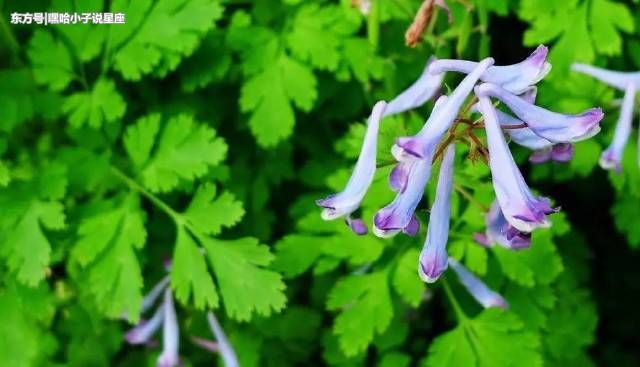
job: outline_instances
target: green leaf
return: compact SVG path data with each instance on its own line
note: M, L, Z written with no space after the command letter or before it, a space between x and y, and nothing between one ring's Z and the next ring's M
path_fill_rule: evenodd
M419 251L416 249L410 249L403 254L398 263L393 276L392 283L396 291L403 299L406 302L413 307L416 307L420 304L425 288L424 284L417 275L418 273L418 267Z
M273 260L273 255L269 253L268 247L260 245L256 239L248 237L236 240L227 241L209 238L201 238L202 244L206 251L222 295L227 315L232 318L241 321L251 320L252 312L264 316L268 316L283 309L286 303L286 298L284 292L285 287L280 274L264 268Z
M375 334L381 334L387 329L393 316L393 311L388 284L388 275L384 270L364 275L354 275L341 279L330 292L327 302L327 310L341 310L334 323L333 331L338 337L341 350L348 356L354 356L364 351L372 341Z
M485 367L504 366L541 367L543 363L540 353L540 342L537 335L525 329L523 325L516 316L510 313L495 309L487 309L475 318L464 322L451 331L437 337L431 345L426 359L422 365L426 367L471 366Z
M113 54L113 66L126 80L140 80L143 75L153 72L162 77L177 67L183 58L194 52L205 33L214 27L214 22L222 16L222 8L218 0L162 0L155 2L148 0L117 0L112 3L111 8L113 12L121 12L126 14L127 20L126 24L115 26L111 31L111 39L109 52Z
M235 199L232 194L225 192L216 197L216 187L211 184L203 184L196 192L187 210L184 214L187 221L200 233L211 235L215 235L219 233L223 227L231 227L240 221L244 214L244 210L241 203Z
M96 81L91 91L74 93L66 98L62 108L64 113L68 114L71 126L76 127L81 127L85 124L93 128L100 128L106 123L114 123L124 115L126 108L126 104L124 100L117 90L115 84L111 79L101 78Z
M175 293L176 298L184 304L188 304L192 294L195 308L202 309L210 307L214 308L218 306L219 298L211 276L208 271L204 255L193 238L183 226L179 226L177 232L177 238L172 261L171 276L171 286Z
M636 248L640 247L640 226L638 226L637 219L640 214L640 198L635 197L622 192L616 200L611 210L614 221L617 229L625 235L629 244L632 248Z
M140 172L145 186L153 192L166 192L175 188L183 181L190 182L205 175L210 167L217 165L226 157L227 146L221 138L217 137L214 129L196 122L189 115L181 115L172 118L167 121L154 149L152 149L152 143L158 132L159 115L150 115L140 119L133 125L127 129L125 137L125 147L131 159Z
M23 283L34 286L44 279L46 270L50 262L51 244L45 233L45 229L50 230L59 230L65 227L64 208L60 202L39 199L36 195L33 185L28 183L15 182L8 188L0 191L0 205L3 209L3 214L0 220L0 254L6 261L8 269L15 274L18 280Z
M34 33L28 45L27 53L31 62L34 77L37 83L48 85L51 90L58 91L64 90L75 77L72 58L70 52L64 44L59 40L53 37L51 33L45 30L37 29Z
M618 55L622 50L622 39L618 31L629 33L634 31L634 20L632 14L624 4L607 0L592 0L591 5L589 23L592 30L591 35L595 47L598 52L607 55Z
M537 284L549 284L563 271L563 264L561 259L553 242L551 230L540 230L533 234L531 248L524 251L511 251L498 246L493 246L493 252L506 276L516 283L527 287L531 287ZM541 272L539 269L545 269Z
M72 258L85 270L89 289L102 313L111 318L117 318L125 314L132 322L137 320L142 302L142 294L143 282L140 265L135 250L140 250L146 241L146 231L144 225L144 215L140 208L139 196L131 194L113 202L101 204L110 208L100 208L97 213L84 219L78 227L78 239L72 251Z
M10 70L0 70L0 131L9 132L23 122L33 117L35 113L35 104L34 99L36 91L34 83L28 69L12 69Z
M295 117L292 104L305 111L310 110L317 96L316 87L316 78L308 67L283 54L273 63L268 65L262 71L246 81L241 90L240 105L242 112L252 112L249 123L252 132L261 146L266 147L274 146L283 139L288 137L292 134L295 121Z
M410 356L406 354L398 352L390 352L384 354L381 358L379 366L382 367L405 367L410 366L411 362Z
M13 284L3 285L0 289L0 336L0 357L6 365L21 367L27 367L39 365L49 365L47 355L52 353L51 343L56 342L47 331L55 310L53 306L53 298L46 287L42 285L37 288L27 288Z

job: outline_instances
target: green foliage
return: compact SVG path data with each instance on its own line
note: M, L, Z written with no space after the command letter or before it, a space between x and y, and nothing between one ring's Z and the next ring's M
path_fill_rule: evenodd
M416 238L400 235L390 239L354 235L342 221L322 221L313 200L342 189L357 159L371 106L380 99L389 100L419 76L428 57L478 59L493 54L500 61L526 54L520 43L502 45L515 30L502 28L519 18L527 24L524 45L551 44L552 75L540 85L540 105L571 113L597 104L604 106L608 116L600 137L577 144L573 162L532 167L526 181L543 191L559 186L579 190L596 181L598 156L611 138L615 92L598 82L567 71L572 61L604 64L606 56L623 69L628 58L638 66L635 10L630 3L611 0L524 1L493 0L447 1L453 21L439 7L415 49L404 47L404 33L422 2L417 0L372 0L367 15L349 0L258 0L254 1L216 0L56 0L32 2L0 1L0 218L0 358L6 366L69 366L154 365L159 349L124 345L123 333L140 319L144 295L168 272L181 330L180 359L186 365L223 365L221 358L193 347L189 336L211 337L204 315L215 311L243 366L286 367L300 365L359 366L595 366L587 351L594 343L601 299L592 297L586 238L590 226L554 213L552 227L534 232L531 249L516 252L476 245L472 233L484 231L484 210L494 198L487 165L469 162L465 148L457 151L449 252L504 296L510 306L509 311L482 310L448 271L440 282L426 286L416 273L434 189L432 181L417 212L422 228ZM392 145L397 137L413 135L423 124L430 105L383 121L378 142L378 172L357 216L369 226L374 213L395 196L388 186ZM640 206L640 178L635 141L625 154L622 174L608 176L616 198L610 208L616 228L632 247L640 246L640 231L636 223ZM124 12L127 24L9 25L12 12ZM601 202L609 187L593 189ZM447 86L454 87L458 76L447 75ZM607 211L599 201L592 211ZM563 206L563 195L553 200Z

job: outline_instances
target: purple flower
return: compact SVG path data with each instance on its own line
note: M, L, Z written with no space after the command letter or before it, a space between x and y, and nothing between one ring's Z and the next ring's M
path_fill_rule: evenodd
M495 109L488 97L480 94L478 108L484 117L488 148L490 154L489 163L496 197L507 221L519 231L530 232L539 227L547 227L551 225L545 215L558 211L550 207L548 199L535 197L530 191L510 152L499 125Z
M640 72L620 72L603 69L588 65L576 63L572 65L571 69L574 71L580 72L591 76L603 82L620 90L627 90L629 84L640 85Z
M431 160L437 144L445 133L452 125L459 112L462 105L475 86L480 77L495 61L491 58L487 58L480 62L470 74L466 76L448 98L440 98L430 116L419 133L413 137L405 137L397 139L395 151L391 151L397 159L402 161L404 157L410 156L427 160ZM400 149L405 153L403 154L397 154Z
M612 144L603 152L600 158L600 167L607 169L614 169L619 173L621 170L621 162L625 147L631 132L633 112L636 92L636 88L635 84L629 83L626 88L619 119L617 123Z
M173 367L178 365L179 359L178 355L179 343L179 333L177 319L172 294L170 289L166 289L164 294L163 307L164 314L163 331L163 349L158 359L157 364L158 367Z
M143 299L141 310L140 312L143 313L150 309L164 290L169 284L171 276L167 275L160 280Z
M329 196L323 199L317 200L317 204L325 209L322 212L322 218L326 220L330 220L349 215L359 207L362 200L374 177L376 166L377 139L380 120L387 104L383 101L379 101L374 107L368 121L367 129L359 157L352 174L345 188L342 192Z
M439 277L447 268L447 257L446 246L448 237L451 207L451 196L453 181L453 166L455 155L455 150L454 145L449 145L446 150L442 163L439 175L435 199L431 209L426 239L419 258L418 274L423 281L431 283L436 281Z
M389 175L389 184L392 190L398 192L402 193L406 188L407 183L411 167L414 162L408 161L399 161L394 167L391 171Z
M598 108L592 108L578 115L566 115L553 112L544 109L527 102L495 84L486 83L476 88L476 95L479 97L490 96L498 98L503 102L537 135L554 143L559 143L574 142L586 139L596 134L600 131L599 123L603 117L602 109Z
M239 363L235 352L232 346L228 340L223 330L212 312L208 312L207 317L210 327L215 337L219 351L224 362L224 367L238 367Z
M417 160L411 164L408 176L406 186L404 190L396 195L395 199L388 205L377 212L374 218L374 226L373 231L376 236L381 237L390 237L410 226L416 208L423 195L425 186L430 174L431 164L431 160Z
M367 234L368 230L366 225L362 219L354 219L349 216L347 216L346 220L345 218L346 223L355 234L359 235L363 235Z
M438 92L441 87L444 75L433 75L428 72L429 65L431 65L435 59L434 57L429 58L423 71L419 78L410 86L400 94L388 103L386 110L384 112L383 117L389 116L422 106Z
M551 69L551 65L546 60L549 49L541 44L529 57L520 63L506 66L492 66L482 74L480 79L485 82L492 83L499 85L513 93L519 94L545 77ZM459 72L468 74L477 66L476 62L461 60L438 60L433 62L429 68L429 72L434 75L437 75L447 71Z
M508 249L521 249L530 247L531 237L530 233L520 231L508 223L501 210L497 201L494 201L485 217L486 226L486 230L485 234L475 234L474 239L480 244L486 247L491 247L495 242Z
M147 321L142 319L135 327L128 331L125 335L125 340L130 344L136 345L141 344L147 344L150 340L153 335L159 328L162 324L164 317L163 305L161 304L157 309L151 319Z
M457 275L460 282L477 301L485 308L493 307L497 307L505 309L508 308L508 304L501 295L489 288L486 284L453 258L449 258L448 263Z

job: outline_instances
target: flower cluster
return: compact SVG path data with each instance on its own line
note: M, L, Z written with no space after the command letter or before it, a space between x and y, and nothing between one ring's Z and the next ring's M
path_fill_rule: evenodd
M442 95L436 100L430 115L421 130L414 136L397 138L390 151L397 161L389 176L389 187L397 193L395 199L376 213L373 219L373 233L380 237L390 237L402 232L411 235L418 234L420 223L414 214L430 178L433 163L441 160L435 198L431 208L425 243L419 258L418 274L425 282L435 282L450 265L470 292L484 306L505 306L506 302L460 264L447 256L446 246L448 238L456 138L454 131L459 123L469 124L465 141L471 141L472 153L479 153L489 165L496 199L486 216L487 233L474 236L484 246L500 245L510 249L522 249L530 246L531 233L537 228L550 226L548 215L558 211L547 198L537 196L530 190L512 156L504 132L516 143L533 150L530 161L536 164L550 159L561 162L570 160L573 153L572 143L589 138L600 131L599 123L604 116L600 108L593 108L576 115L561 114L535 106L536 84L547 75L552 66L545 60L549 49L540 45L528 58L519 63L506 66L495 66L492 57L479 62L430 59L419 79L389 103L382 101L376 103L370 116L360 155L348 183L343 191L316 202L323 208L322 217L327 220L343 217L355 233L362 235L368 232L363 220L351 217L363 199L376 171L376 149L379 126L382 118L421 106L439 93L445 72L460 72L466 76L448 96ZM490 98L499 99L514 115L496 109ZM486 146L472 131L483 127L486 134ZM476 121L467 118L467 113L479 113L482 117Z
M624 96L621 108L620 116L616 126L612 143L601 155L599 163L602 168L607 169L615 169L618 174L621 170L621 162L624 150L632 129L632 120L636 93L640 83L640 72L617 72L582 64L574 64L571 68L575 71L589 75L617 89L624 91ZM638 160L640 165L640 147L638 153Z
M129 344L154 346L156 344L152 339L153 335L163 326L163 349L157 360L157 367L174 367L179 365L179 328L172 293L170 287L170 278L168 274L158 282L142 300L141 314L151 309L161 295L164 297L149 320L142 320L125 334L125 339ZM197 337L191 337L193 343L209 351L220 354L226 367L237 367L239 364L235 353L220 325L212 312L208 312L207 317L209 324L216 341L212 341ZM128 315L123 315L123 319L128 319ZM168 271L171 265L166 265Z

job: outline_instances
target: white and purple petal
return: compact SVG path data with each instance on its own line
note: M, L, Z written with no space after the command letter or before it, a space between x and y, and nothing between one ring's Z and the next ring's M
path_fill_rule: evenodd
M640 72L623 72L613 71L584 64L576 63L571 66L572 70L589 75L611 86L620 90L626 90L629 84L640 85Z
M403 153L400 157L413 157L416 159L426 159L432 155L435 150L438 143L449 128L451 127L467 97L472 91L481 76L495 61L491 58L486 58L479 63L462 81L446 99L440 98L437 102L430 116L419 133L412 137L401 137L396 140L396 146L402 149Z
M386 108L386 103L383 101L376 103L368 120L367 129L361 151L352 174L343 191L319 200L315 203L323 208L322 214L322 218L326 220L331 220L348 215L358 208L366 193L374 177L376 169L376 162L377 142L380 120Z
M497 84L509 91L516 94L522 93L545 77L551 69L551 64L546 61L548 51L547 47L540 45L528 58L521 62L516 64L504 66L493 66L483 73L480 79L485 82ZM459 72L469 74L477 66L476 62L461 60L443 60L434 61L429 68L430 73L437 75L449 71Z
M235 351L232 346L225 334L222 328L212 312L208 312L207 315L208 322L217 342L220 354L223 360L225 367L238 367L239 363Z
M178 351L179 349L179 331L176 313L174 304L172 294L170 289L166 289L164 294L163 307L164 312L163 335L163 350L158 358L157 365L159 367L174 367L178 365L179 361Z
M508 223L501 210L497 201L494 201L485 217L486 231L483 237L481 237L474 235L474 239L480 244L486 247L491 247L495 242L504 248L516 250L530 247L531 241L531 233L520 231Z
M619 173L621 169L621 162L626 144L631 133L633 113L636 93L636 84L629 83L626 88L619 119L616 126L612 143L602 154L599 162L601 167L607 169L614 169Z
M428 72L429 65L436 59L432 57L428 59L428 60L419 78L410 86L388 103L386 110L384 112L383 117L389 116L417 108L423 105L437 94L441 87L444 76L444 74L434 75Z
M555 143L575 142L592 137L600 131L599 123L602 119L604 115L600 108L592 108L580 114L574 115L567 115L553 112L527 102L496 84L486 83L476 89L477 96L490 96L495 97L503 102L537 135Z
M551 152L551 157L553 161L562 163L571 161L574 155L574 145L570 143L560 143L554 145Z
M532 194L516 164L505 140L497 120L496 110L487 96L480 94L479 98L478 107L484 118L489 154L489 164L492 176L492 180L497 200L507 221L517 229L523 232L530 232L539 227L549 227L550 223L546 216L557 211L550 207L548 199L541 197L536 197Z
M448 259L446 248L448 237L451 208L451 196L453 185L453 166L455 155L454 145L450 144L446 149L440 170L435 199L431 209L426 239L420 254L418 268L418 274L423 281L431 283L436 281L443 272L447 269Z
M457 275L460 282L467 290L484 308L497 307L504 309L508 309L508 304L502 296L489 288L486 284L453 258L449 258L448 263Z
M125 335L125 340L130 344L147 344L150 340L153 335L159 328L162 324L164 317L164 308L162 303L157 309L153 315L150 320L142 320L133 328L128 331Z

